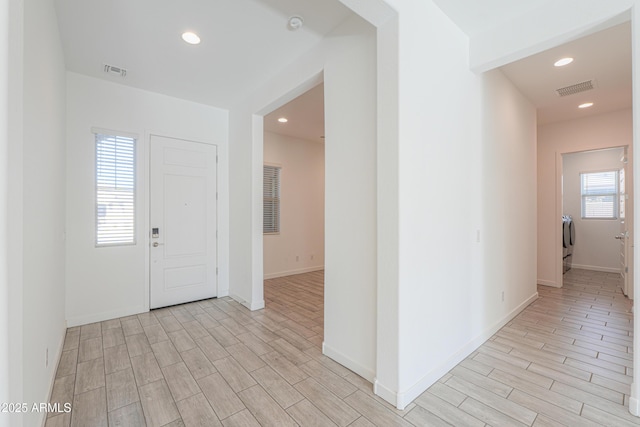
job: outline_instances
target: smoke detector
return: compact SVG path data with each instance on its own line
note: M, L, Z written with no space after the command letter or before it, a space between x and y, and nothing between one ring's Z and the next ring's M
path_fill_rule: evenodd
M595 89L596 87L595 81L593 79L585 81L576 84L556 89L556 93L561 97L575 94Z
M290 31L295 31L300 29L303 25L304 21L302 17L298 16L293 16L289 18L287 26Z
M127 73L127 70L123 68L107 64L104 64L103 71L108 74L118 75L122 77L125 77Z

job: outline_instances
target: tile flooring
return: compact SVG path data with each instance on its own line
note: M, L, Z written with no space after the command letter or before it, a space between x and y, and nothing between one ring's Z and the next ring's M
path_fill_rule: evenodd
M288 426L473 426L640 425L640 419L632 417L626 408L632 375L632 319L629 301L621 294L617 275L577 270L567 272L562 290L539 286L539 299L401 412L372 394L371 384L320 353L323 332L323 273L317 272L265 281L266 310L251 312L229 298L212 299L69 329L57 372L51 403L74 402L71 414L50 414L45 426Z

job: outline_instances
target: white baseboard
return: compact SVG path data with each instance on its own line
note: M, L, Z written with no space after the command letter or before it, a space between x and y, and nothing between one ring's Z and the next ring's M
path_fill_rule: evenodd
M116 310L88 315L68 318L67 321L68 327L78 326L118 318L143 313L149 311L143 306L135 306Z
M629 400L629 411L632 415L636 416L640 416L640 401L638 398L634 397L630 397ZM633 384L631 388L633 389Z
M250 302L239 296L234 294L230 294L229 296L236 301L247 308L252 311L259 310L265 308L265 302L264 300L256 301L252 301Z
M324 265L319 266L315 266L292 270L265 274L264 277L265 280L274 278L283 277L311 272L324 270Z
M559 284L554 281L543 280L539 280L538 279L537 284L547 286L558 288L562 288L562 284Z
M46 402L51 402L51 399L57 371L61 359L62 353L64 347L64 343L66 336L66 326L55 354L54 359L50 359L56 361L55 365L53 368L50 380L50 384ZM47 412L44 412L42 417L41 426L44 427L46 423L47 417Z
M373 391L375 395L379 396L388 402L397 407L397 393L381 384L376 378L373 384Z
M323 340L322 349L322 353L328 357L334 360L372 383L375 381L375 373L370 369L365 367L354 361L348 357L337 351L329 346Z
M603 272L616 273L620 273L620 268L614 268L598 266L585 265L581 265L573 263L570 267L577 269L582 269L586 270Z
M537 292L526 300L493 325L488 328L482 333L473 339L455 353L444 363L432 371L417 382L407 390L398 392L395 399L389 400L384 395L379 395L391 403L396 405L397 408L402 410L416 398L475 350L527 307L539 297Z

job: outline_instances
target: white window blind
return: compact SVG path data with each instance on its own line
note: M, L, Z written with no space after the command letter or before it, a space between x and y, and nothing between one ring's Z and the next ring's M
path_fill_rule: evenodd
M96 134L96 246L103 246L135 244L135 139L130 137L100 134Z
M617 219L618 195L618 182L617 171L605 171L607 172L581 173L582 218L586 219Z
M263 233L280 233L280 167L265 165L263 171Z

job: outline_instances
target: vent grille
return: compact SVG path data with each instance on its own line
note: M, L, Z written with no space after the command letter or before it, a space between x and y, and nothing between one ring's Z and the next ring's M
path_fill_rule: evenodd
M123 68L114 66L107 64L105 64L103 69L105 73L111 74L118 75L122 77L125 77L127 73L127 70Z
M588 80L576 84L556 89L557 94L561 97L567 96L594 89L595 88L595 84L594 80Z

